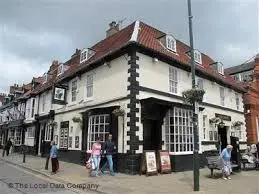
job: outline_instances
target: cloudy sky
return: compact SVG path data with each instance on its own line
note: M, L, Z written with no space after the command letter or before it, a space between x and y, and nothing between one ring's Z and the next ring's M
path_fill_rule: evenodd
M174 34L176 38L189 44L188 28L187 5L187 0L0 0L0 92L7 91L10 84L17 83L22 83L30 81L33 76L40 76L47 70L52 60L57 59L64 62L72 55L76 48L89 47L98 41L104 38L109 22L113 20L117 21L125 19L122 26L125 26L136 20L140 20L160 29L164 31ZM194 36L194 43L196 48L205 53L211 56L214 60L223 62L225 67L240 64L252 57L258 52L259 38L259 27L258 0L192 0Z

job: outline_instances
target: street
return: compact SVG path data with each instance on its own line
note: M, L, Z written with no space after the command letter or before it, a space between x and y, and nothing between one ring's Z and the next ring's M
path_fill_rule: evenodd
M29 173L24 172L24 171L12 166L10 166L2 161L0 161L0 194L28 194L33 193L42 194L40 193L49 194L74 194L76 193L68 190L69 189L63 188L64 184L58 184L53 182L49 182L43 179L37 177Z

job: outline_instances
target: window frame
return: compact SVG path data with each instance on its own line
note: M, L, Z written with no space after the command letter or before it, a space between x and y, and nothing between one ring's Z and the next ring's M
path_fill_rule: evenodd
M57 76L59 76L63 74L64 72L64 64L62 63L60 64L59 65L57 71Z
M217 70L219 74L224 75L224 67L222 63L218 62L217 65Z
M77 101L77 97L78 87L78 81L79 80L75 79L71 81L71 102L74 103ZM75 85L72 84L76 83L75 84Z
M210 123L208 140L211 141L218 141L218 135L219 137L217 128L216 124L212 123Z
M41 112L44 113L45 111L46 106L45 108L46 105L46 94L43 94L42 97L42 103Z
M22 137L21 138L22 134L21 129L15 129L15 134L14 145L21 145L21 141ZM19 135L17 135L18 132Z
M50 124L46 124L45 126L45 130L44 139L47 143L47 141L50 142L51 140L51 130L52 132L51 125Z
M166 47L167 49L176 53L177 49L176 48L176 40L173 36L168 34L168 36L167 34L165 39L166 43Z
M34 118L35 108L36 99L35 98L31 98L31 105L30 114L30 118Z
M202 65L202 55L200 51L196 50L194 50L194 61L200 65Z
M86 88L85 86L86 90L86 94L85 92L86 99L92 99L94 95L93 91L94 85L94 74L92 73L93 74L88 74L86 77ZM91 90L91 96L88 96L89 92L88 94L89 91L88 90L89 88L93 88ZM91 76L90 82L89 84L89 79Z
M169 67L169 92L173 94L177 94L178 93L179 73L177 68L170 66Z
M188 154L193 153L194 145L193 146L194 141L193 132L193 126L191 122L192 112L192 110L178 107L174 107L174 108L169 110L166 115L165 120L165 145L170 154L178 155L179 154Z
M28 127L27 130L27 138L35 138L35 128L33 127Z
M111 118L109 114L100 114L98 115L93 115L89 116L88 124L87 141L87 149L88 151L92 149L92 144L95 143L95 139L96 137L100 137L102 143L105 142L106 138L106 137L110 132L110 130ZM103 130L101 131L100 132L101 126L103 126ZM96 131L96 126L98 126L98 131ZM100 119L103 118L103 120ZM101 136L102 133L102 138ZM102 121L104 122L101 122Z

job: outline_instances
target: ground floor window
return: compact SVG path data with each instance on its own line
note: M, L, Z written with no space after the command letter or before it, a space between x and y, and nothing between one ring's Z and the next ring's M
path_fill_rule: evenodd
M45 136L44 140L47 141L51 141L51 126L47 124L46 123L45 130Z
M242 127L241 126L238 126L234 127L234 130L232 134L234 134L231 136L238 137L240 141L241 139L242 141Z
M60 148L64 149L68 149L68 145L69 141L68 143L69 129L69 121L64 121L66 122L61 122L60 127L61 125L60 132Z
M21 134L21 129L16 129L15 131L15 135L14 144L17 145L21 145L21 138L22 132Z
M27 137L30 138L34 138L35 132L35 128L33 127L28 127L27 130Z
M191 122L192 112L190 109L187 109L175 107L173 109L169 110L166 116L165 121L165 141L166 149L170 152L189 152L193 151L193 126Z
M15 129L11 129L10 131L9 129L8 139L12 139L10 140L13 141L15 140Z
M218 134L217 125L213 123L210 124L209 133L209 140L212 141L218 141Z
M90 150L92 146L92 144L96 141L97 137L100 137L102 143L103 142L104 142L106 137L109 133L110 120L110 116L108 114L105 114L101 115L93 115L89 117L88 130L88 137L87 150Z

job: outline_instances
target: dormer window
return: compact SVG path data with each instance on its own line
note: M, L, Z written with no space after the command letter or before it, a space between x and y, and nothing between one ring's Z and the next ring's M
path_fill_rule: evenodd
M224 68L222 63L218 62L217 65L217 70L219 74L224 75Z
M57 76L58 76L64 73L64 64L62 62L58 67Z
M194 50L194 61L199 64L202 64L202 58L201 54L198 50Z
M82 49L80 57L80 63L82 63L86 61L92 57L95 53L95 51L91 49L87 48L89 49Z
M48 74L46 73L45 72L43 76L44 80L44 83L48 81Z
M166 35L166 45L167 49L171 51L176 52L176 41L174 37L170 35Z

